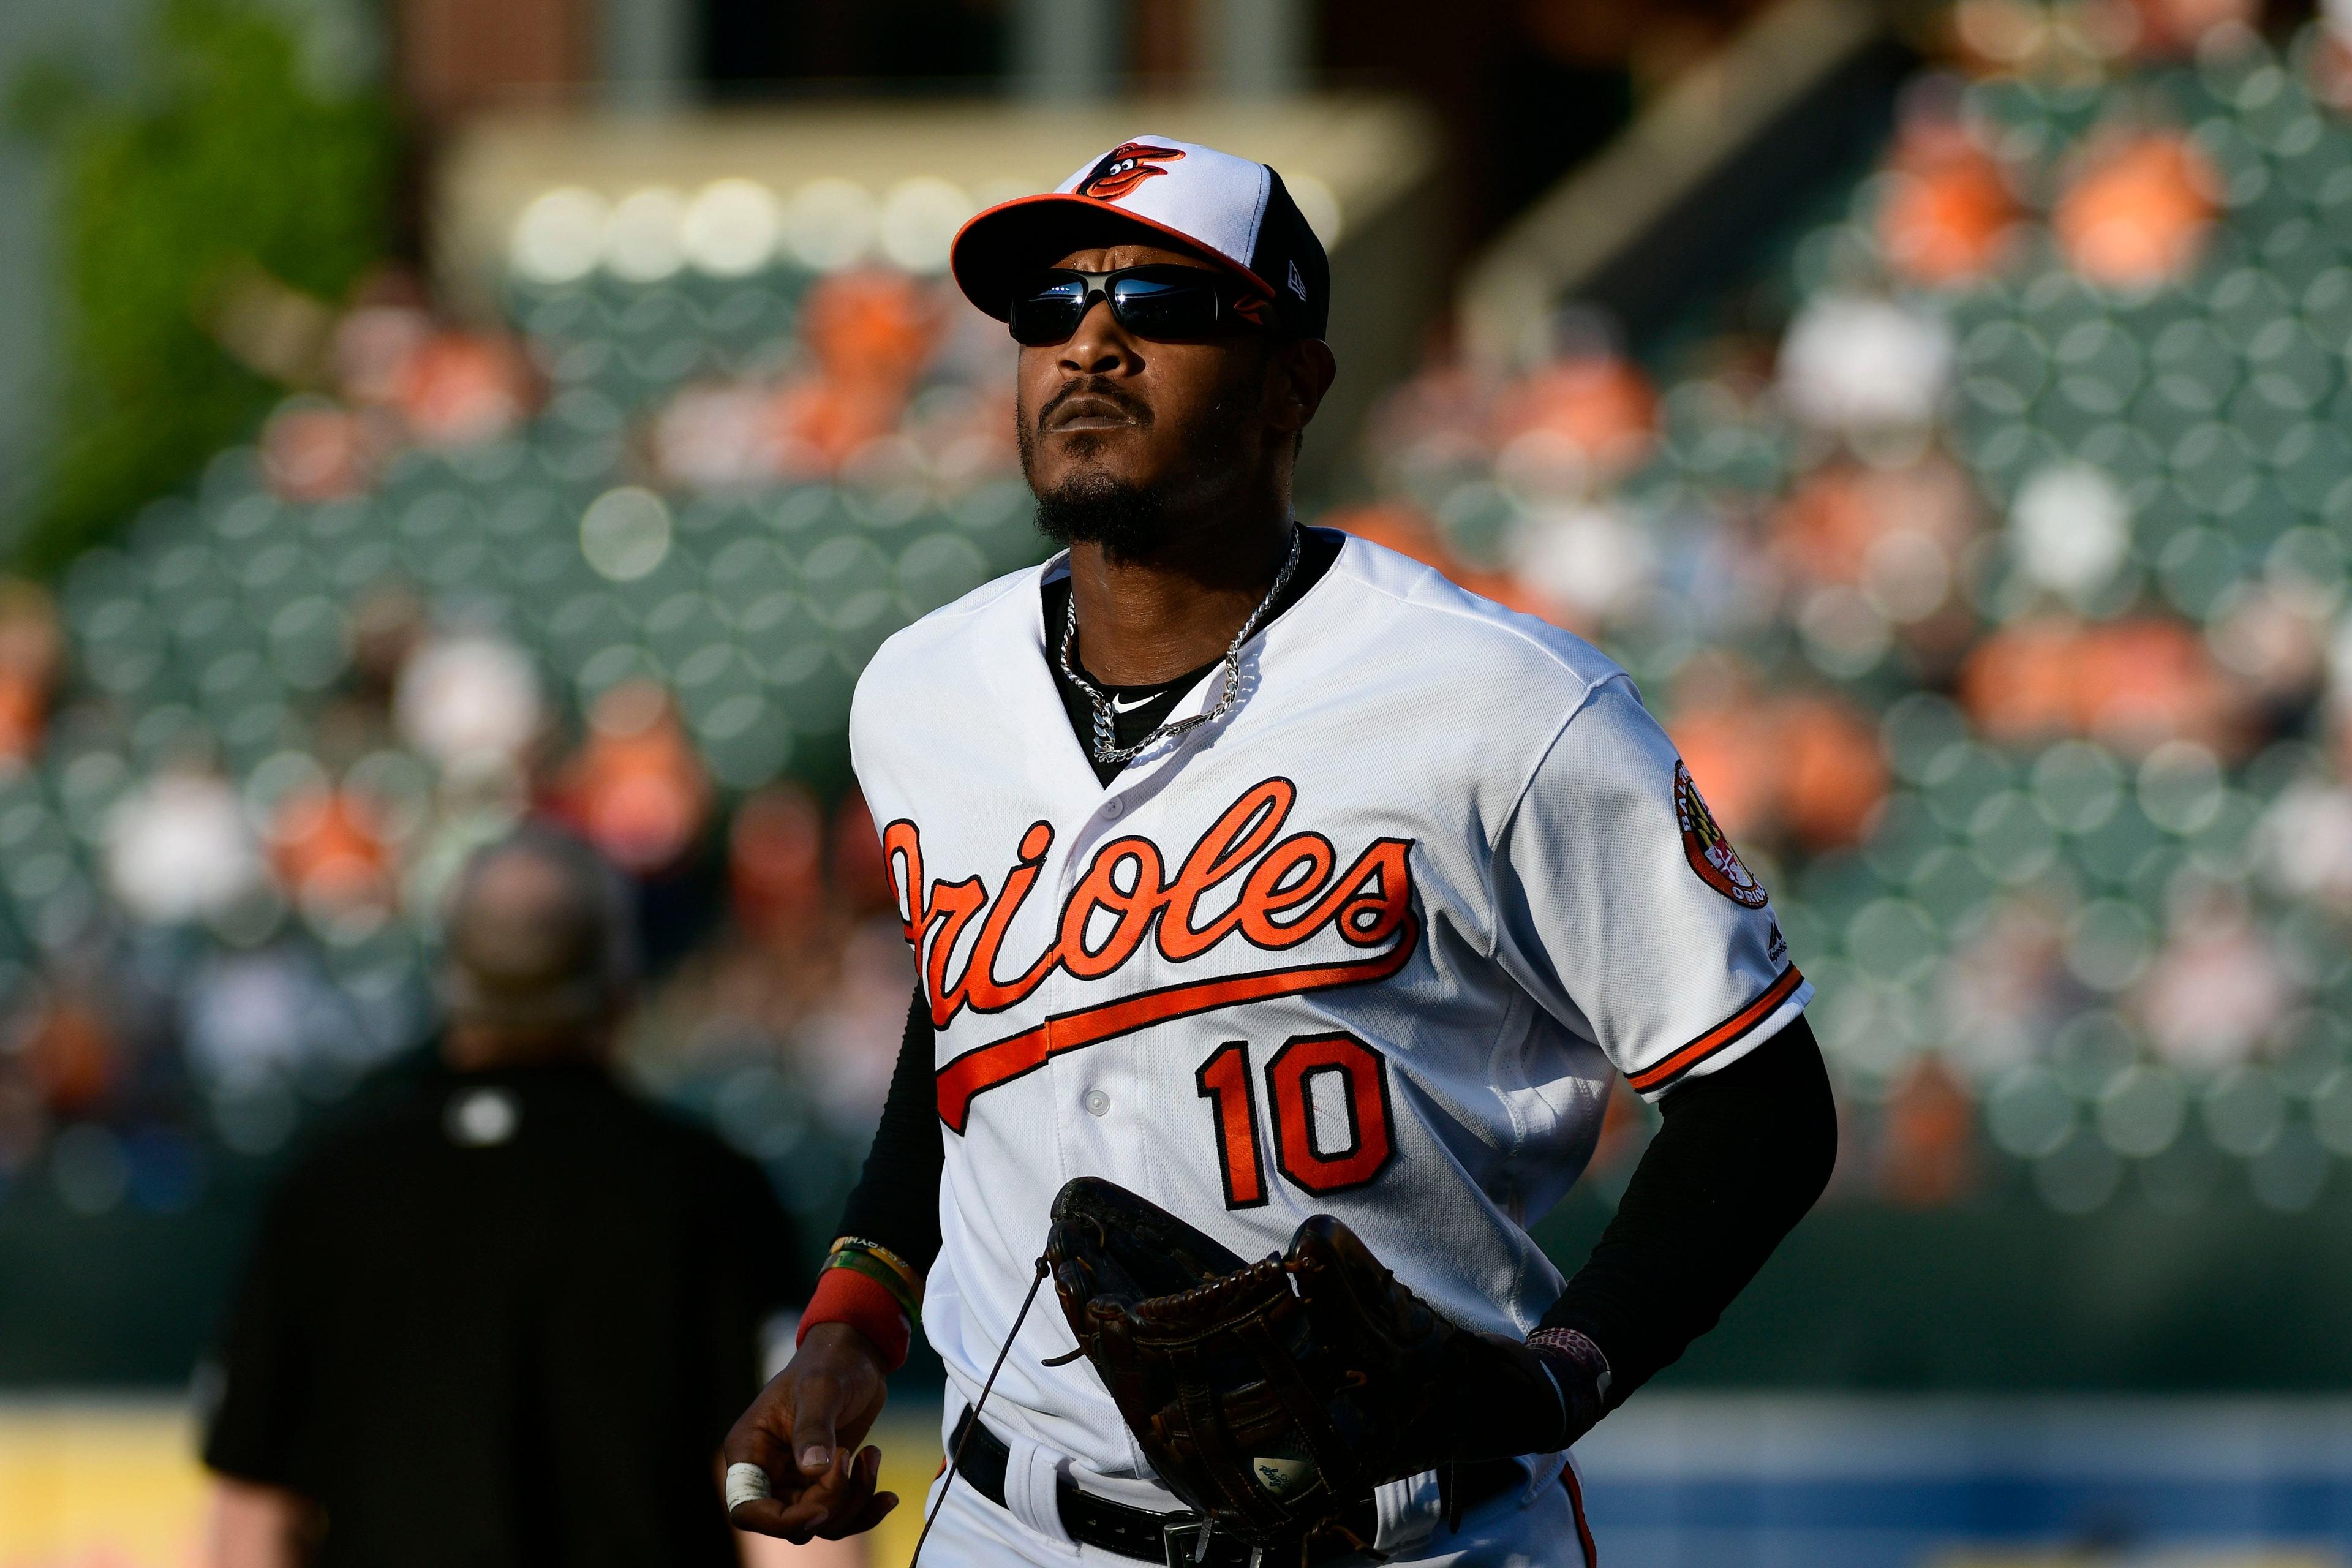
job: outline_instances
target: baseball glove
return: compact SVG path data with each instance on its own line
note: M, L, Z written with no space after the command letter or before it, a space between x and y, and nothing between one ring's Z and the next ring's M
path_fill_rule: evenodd
M1340 1221L1318 1214L1299 1227L1286 1253L1251 1263L1149 1201L1104 1180L1079 1177L1065 1185L1054 1205L1045 1259L1079 1350L1101 1376L1161 1483L1215 1527L1255 1542L1299 1540L1338 1530L1361 1548L1341 1516L1379 1484L1437 1469L1443 1485L1452 1460L1549 1451L1562 1446L1563 1402L1537 1352L1520 1342L1461 1329L1407 1289Z

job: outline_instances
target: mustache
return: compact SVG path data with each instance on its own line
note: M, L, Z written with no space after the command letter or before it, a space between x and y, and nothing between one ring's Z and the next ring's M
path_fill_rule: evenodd
M1084 377L1066 384L1041 406L1034 422L1034 428L1042 432L1060 408L1075 397L1088 396L1099 398L1117 406L1140 428L1148 428L1153 421L1152 412L1148 405L1104 377Z

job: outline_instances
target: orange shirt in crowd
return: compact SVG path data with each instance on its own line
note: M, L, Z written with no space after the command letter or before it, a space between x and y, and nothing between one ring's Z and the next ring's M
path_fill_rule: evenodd
M2094 144L2080 173L2062 196L2052 216L2052 227L2070 264L2088 280L2116 289L2145 289L2181 274L2194 259L2217 212L2218 181L2209 163L2184 136L2167 132L2109 139Z

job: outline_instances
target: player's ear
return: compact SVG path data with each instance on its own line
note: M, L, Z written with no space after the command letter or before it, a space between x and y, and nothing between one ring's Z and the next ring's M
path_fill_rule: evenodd
M1336 362L1327 342L1313 339L1294 339L1276 342L1272 350L1268 381L1270 416L1276 428L1290 433L1302 432L1314 416L1336 375Z

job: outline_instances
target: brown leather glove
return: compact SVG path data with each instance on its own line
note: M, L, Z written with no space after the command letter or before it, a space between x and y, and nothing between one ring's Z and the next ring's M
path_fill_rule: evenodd
M1451 1460L1558 1450L1577 1414L1547 1352L1515 1339L1463 1330L1408 1290L1342 1223L1323 1215L1301 1225L1286 1254L1251 1264L1149 1201L1101 1179L1077 1178L1057 1195L1046 1252L1058 1296L1080 1350L1101 1376L1161 1482L1199 1513L1254 1542L1293 1540L1339 1528L1341 1514L1376 1485L1448 1467Z

